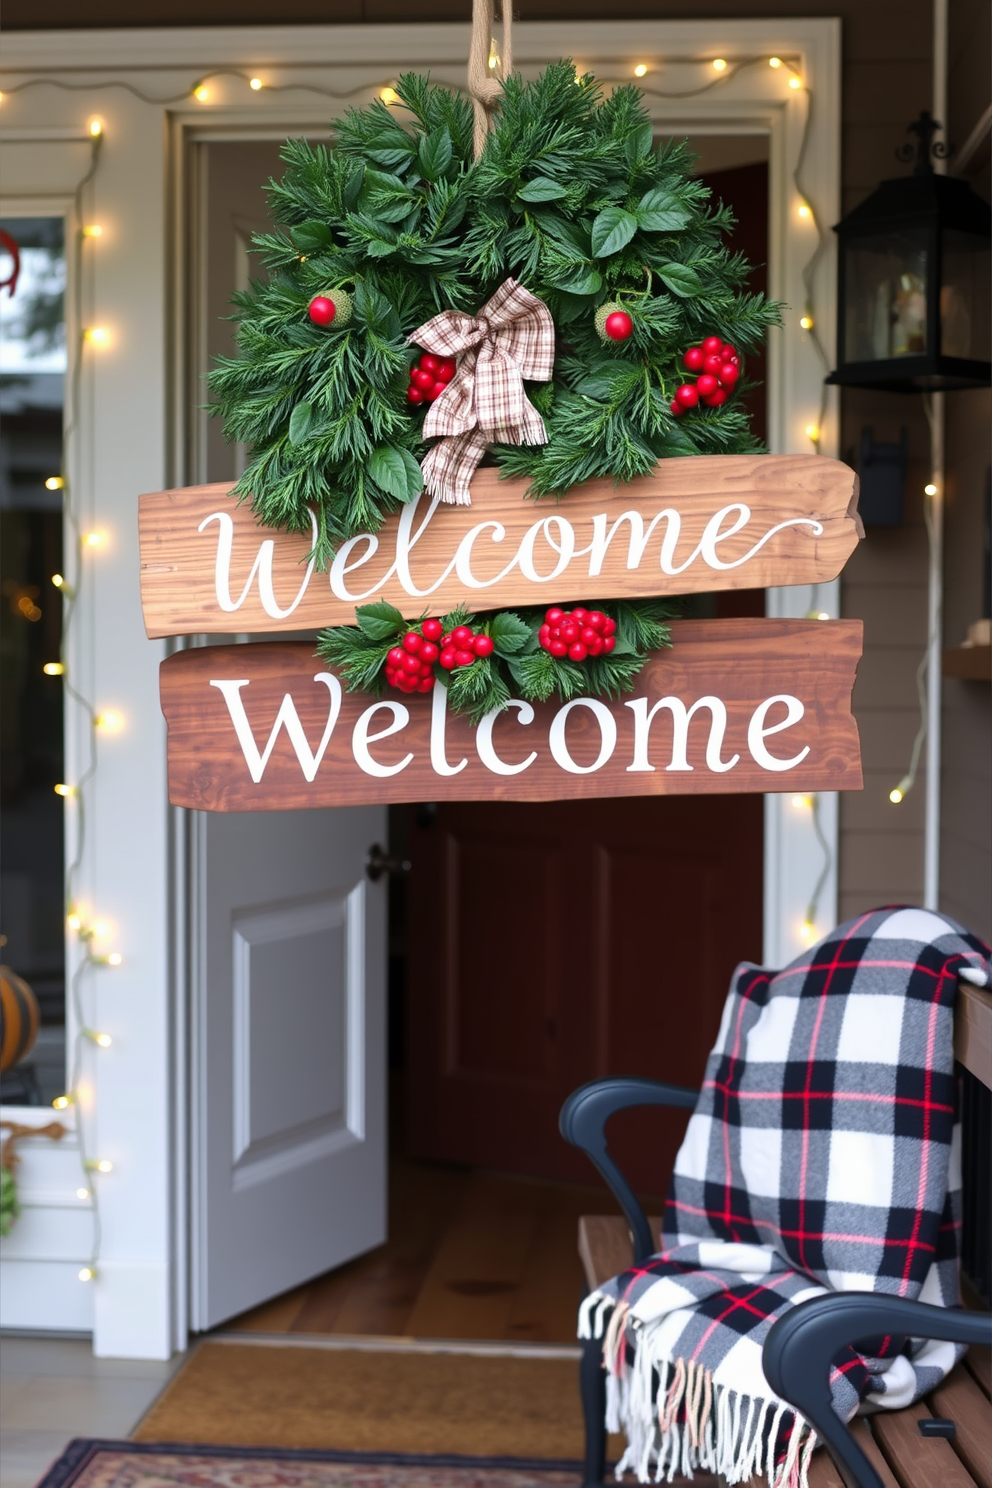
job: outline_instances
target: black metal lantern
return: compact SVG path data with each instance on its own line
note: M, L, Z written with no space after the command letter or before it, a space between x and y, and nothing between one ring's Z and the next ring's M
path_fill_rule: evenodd
M915 168L909 176L885 181L837 225L840 250L838 313L838 368L826 380L832 384L906 392L957 389L989 385L992 379L992 209L962 180L935 173L930 156L942 153L932 138L939 126L926 111L909 129L917 135ZM900 159L912 159L915 147L906 144L899 152Z

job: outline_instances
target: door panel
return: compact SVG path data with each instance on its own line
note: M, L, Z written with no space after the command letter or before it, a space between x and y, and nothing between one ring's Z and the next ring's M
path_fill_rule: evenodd
M408 1141L414 1155L566 1180L589 1181L588 1162L561 1140L557 1112L568 1093L583 1081L608 1074L634 1074L698 1085L736 962L761 956L762 800L758 795L546 803L447 803L411 826ZM655 1194L664 1188L685 1122L684 1114L663 1112L616 1120L610 1143L637 1185Z
M367 882L363 865L369 845L385 835L385 812L379 808L266 814L263 827L257 815L195 815L200 958L194 977L194 1326L201 1331L380 1244L386 1235L385 885Z

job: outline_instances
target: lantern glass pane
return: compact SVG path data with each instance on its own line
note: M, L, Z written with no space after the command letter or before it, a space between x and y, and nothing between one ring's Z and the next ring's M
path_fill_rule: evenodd
M927 232L923 228L885 232L847 242L846 251L845 361L860 363L923 355L927 353Z
M992 327L990 323L990 279L992 275L992 251L987 241L970 234L945 228L942 235L942 280L940 294L941 352L946 356L988 361L992 350Z

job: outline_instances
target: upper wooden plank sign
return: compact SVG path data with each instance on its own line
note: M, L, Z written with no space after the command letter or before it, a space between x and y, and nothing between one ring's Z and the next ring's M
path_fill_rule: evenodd
M602 598L646 597L829 581L837 576L864 532L856 511L857 477L846 465L820 456L760 456L683 457L662 461L651 474L616 489L608 478L586 482L558 503L526 501L524 481L500 481L496 469L481 469L472 480L473 505L441 508L424 496L389 518L377 534L363 534L340 544L329 571L321 574L308 559L310 537L263 529L224 483L145 494L139 504L142 603L148 636L311 629L353 623L356 604L386 598L407 617L448 612L461 604L474 611Z

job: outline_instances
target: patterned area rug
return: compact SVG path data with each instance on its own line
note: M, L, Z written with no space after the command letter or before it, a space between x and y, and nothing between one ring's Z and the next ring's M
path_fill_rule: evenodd
M472 1459L458 1456L299 1451L83 1439L75 1439L44 1477L37 1488L573 1488L582 1468L576 1463L508 1458Z

